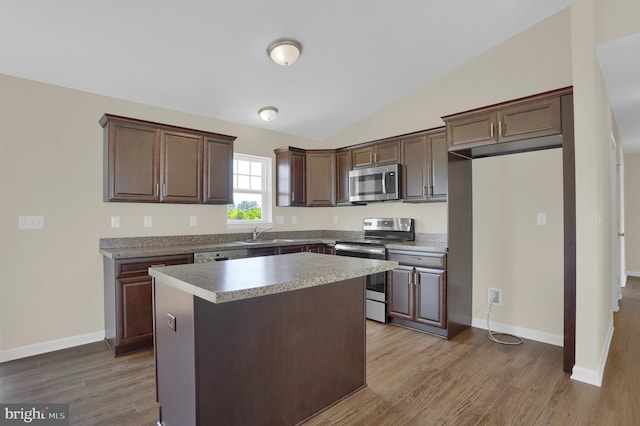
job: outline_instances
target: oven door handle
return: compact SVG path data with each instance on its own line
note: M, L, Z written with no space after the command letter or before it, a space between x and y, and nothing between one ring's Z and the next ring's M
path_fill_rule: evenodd
M350 245L336 244L335 247L336 251L343 251L359 253L370 254L385 255L385 248L376 248L356 246Z

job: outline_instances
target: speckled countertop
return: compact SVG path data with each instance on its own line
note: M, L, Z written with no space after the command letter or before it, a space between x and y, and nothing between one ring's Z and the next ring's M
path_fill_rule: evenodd
M160 282L174 287L214 303L222 303L263 296L312 287L391 270L398 266L398 262L326 255L313 253L296 253L283 255L227 260L229 261L150 268L148 273Z
M106 238L100 240L99 249L101 254L108 258L119 259L149 257L182 254L267 247L288 246L302 244L331 244L338 240L356 239L363 237L363 232L355 231L324 231L268 232L262 235L259 241L249 244L245 241L252 236L248 233L195 235L152 237ZM388 245L387 248L420 251L426 251L447 252L446 234L416 234L416 241Z

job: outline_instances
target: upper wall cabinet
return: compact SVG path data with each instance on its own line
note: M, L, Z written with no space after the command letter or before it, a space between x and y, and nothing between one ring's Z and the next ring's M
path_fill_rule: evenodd
M400 163L400 140L392 140L383 142L367 144L361 147L354 147L352 150L352 166L354 169L359 168L375 166L380 166Z
M560 134L561 126L560 96L553 96L522 100L445 117L448 149L454 151L495 143L507 142Z
M403 200L407 202L442 201L447 201L447 167L448 159L446 137L444 127L423 133L408 136L401 138L401 162L403 166L402 184Z
M276 206L306 206L306 176L305 172L306 166L306 155L305 150L291 147L287 147L274 150L276 157Z
M351 204L349 200L349 173L352 169L352 156L351 149L347 148L343 148L336 151L335 157L336 159L336 200L337 204L342 205Z
M104 201L228 204L232 199L232 169L234 137L105 114L100 121L104 131Z
M306 206L334 206L336 203L336 157L335 150L311 150L306 152Z

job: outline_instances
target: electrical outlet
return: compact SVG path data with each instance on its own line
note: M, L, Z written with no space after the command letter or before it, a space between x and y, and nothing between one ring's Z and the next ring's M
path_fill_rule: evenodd
M169 328L175 332L176 331L177 331L176 317L172 314L168 312L167 313L167 324L168 328Z
M284 216L279 215L277 216L276 217L276 223L281 225L284 224Z
M502 305L501 301L502 299L502 291L501 289L493 288L488 288L487 291L487 303L489 304L498 305Z
M297 224L297 216L292 216L291 219L291 223L293 224Z
M120 226L120 217L118 216L111 216L111 227L114 228L119 228Z
M144 227L152 227L152 216L144 216Z
M33 230L44 229L44 216L19 216L19 220L18 227L19 230Z
M333 223L336 224L337 224L339 220L338 221L338 217L339 216L335 215L333 217Z
M546 213L542 212L544 213L538 213L537 216L537 224L540 226L545 226L547 223L547 218Z
M197 216L195 216L191 215L189 220L190 226L194 227L197 226L198 222L198 220Z

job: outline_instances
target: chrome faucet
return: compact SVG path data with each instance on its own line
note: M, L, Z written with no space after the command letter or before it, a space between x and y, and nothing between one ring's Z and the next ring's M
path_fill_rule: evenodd
M258 232L258 227L257 225L254 229L253 234L253 240L257 240L261 234L267 231L272 229L272 227L268 227Z

